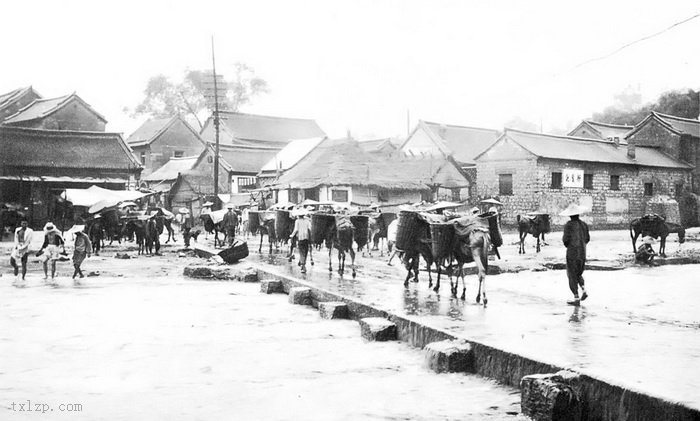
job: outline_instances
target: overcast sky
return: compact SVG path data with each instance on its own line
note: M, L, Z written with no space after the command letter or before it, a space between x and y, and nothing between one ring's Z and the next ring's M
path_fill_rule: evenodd
M575 68L579 63L605 55L630 42L662 30L700 12L698 0L661 2L641 1L420 1L416 0L288 1L113 1L106 4L95 1L16 1L3 3L3 21L0 32L3 43L0 71L0 93L31 84L45 97L59 96L75 91L109 120L108 130L130 134L142 120L131 119L122 109L138 104L148 77L161 73L178 77L186 69L211 68L211 35L215 37L218 71L225 76L234 61L244 61L269 83L271 92L241 111L281 116L313 118L332 136L343 136L348 129L360 136L405 135L408 109L412 127L418 119L444 123L501 129L515 115L543 126L546 131L567 129L613 102L613 95L629 86L641 91L644 101L651 101L667 89L700 88L700 17L660 35L636 44L612 56Z

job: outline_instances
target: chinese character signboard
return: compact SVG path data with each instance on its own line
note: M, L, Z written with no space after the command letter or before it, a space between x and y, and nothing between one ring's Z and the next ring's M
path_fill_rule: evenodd
M562 172L562 187L575 188L583 188L584 180L584 170L568 169L564 169Z

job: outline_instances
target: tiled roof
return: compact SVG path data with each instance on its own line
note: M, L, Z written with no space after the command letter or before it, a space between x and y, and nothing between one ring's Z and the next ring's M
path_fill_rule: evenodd
M444 156L452 156L458 162L462 164L473 164L475 157L492 145L499 136L500 132L496 130L464 126L450 125L424 121L420 120L414 132L420 129L425 130L440 150ZM411 140L412 134L406 140L399 149L403 150L405 145Z
M219 151L221 160L220 163L227 171L257 174L261 169L280 149L274 148L255 147L232 145L220 145ZM209 152L213 155L216 146L212 143L208 143Z
M381 139L363 140L359 142L360 147L362 147L364 151L372 153L389 153L394 151L398 149L398 145L393 142L391 138L383 138Z
M689 169L691 166L677 160L653 147L636 146L635 152L636 160L627 156L628 146L615 146L613 142L592 139L536 133L511 129L507 129L501 138L506 137L538 157L571 161L577 161L644 166L656 167Z
M10 92L0 95L0 123L8 117L16 113L19 109L24 107L28 102L41 97L33 88L32 86L16 89Z
M607 140L611 138L617 137L624 142L625 135L631 131L634 127L634 126L612 124L592 121L593 120L584 120L567 135L572 136L580 127L585 126L600 139Z
M355 140L349 139L330 140L326 139L307 155L295 166L283 174L274 184L283 188L312 188L324 185L330 186L349 185L393 189L421 190L432 184L439 184L435 177L445 169L444 174L440 175L444 182L453 182L463 186L468 184L455 167L446 161L429 158L415 159L416 158L389 159L365 152Z
M220 111L221 130L224 134L224 138L234 144L253 146L261 146L267 143L281 148L292 139L306 139L316 137L324 137L325 134L315 121L310 119L289 118L239 113ZM214 141L214 129L211 116L205 124L201 136L208 141Z
M28 91L34 89L30 86L22 88L19 88L7 93L0 95L0 109L4 108L19 98Z
M122 138L120 134L116 133L71 131L45 130L4 126L0 126L0 165L11 167L36 167L81 168L130 170L141 167Z
M28 121L43 118L57 111L66 105L73 101L79 101L87 108L91 110L99 119L105 122L107 121L102 115L98 113L88 104L77 95L74 93L62 97L47 99L37 99L13 115L8 117L4 122L4 124L10 124Z
M138 143L144 143L142 144L150 143L155 137L166 125L172 121L172 117L168 118L150 119L146 121L129 136L126 140L127 143L131 145Z
M190 170L193 168L198 158L196 155L192 157L185 157L177 158L173 157L161 167L142 179L146 181L157 181L176 180L179 174Z
M261 167L261 172L274 173L279 169L283 171L287 170L295 165L321 142L324 138L318 137L320 138L300 139L294 140L287 144L283 149L276 153L274 157Z
M655 112L651 113L665 122L669 125L676 131L681 134L686 134L691 135L695 137L700 137L700 121L695 119L691 119L679 117L674 116Z

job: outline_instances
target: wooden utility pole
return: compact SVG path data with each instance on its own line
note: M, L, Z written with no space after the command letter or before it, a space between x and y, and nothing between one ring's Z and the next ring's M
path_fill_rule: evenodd
M213 119L215 130L215 145L214 168L214 207L218 209L219 175L219 128L220 124L219 115L218 92L216 69L215 65L214 42L214 38L212 34L211 44L212 48L212 63L213 67L212 70L214 89L214 108Z

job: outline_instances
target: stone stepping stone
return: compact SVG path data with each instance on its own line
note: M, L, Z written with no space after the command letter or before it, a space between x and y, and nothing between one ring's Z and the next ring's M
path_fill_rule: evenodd
M307 287L292 287L289 291L289 295L288 300L290 304L305 305L311 305L311 289Z
M347 319L349 314L347 303L336 301L333 302L323 302L319 303L319 313L322 319Z
M582 386L580 376L576 373L569 371L563 370L556 373L528 375L522 378L520 384L522 413L536 421L553 420L581 420L582 414L581 394Z
M431 343L425 346L425 355L424 366L437 373L448 372L474 372L474 361L473 352L469 343L463 340L446 340Z
M261 285L260 292L267 294L275 293L279 293L283 292L283 285L281 281L275 280L263 280L260 285Z
M387 319L379 317L370 317L366 318L360 319L359 323L360 325L362 338L369 341L389 341L397 339L397 328L395 324Z

